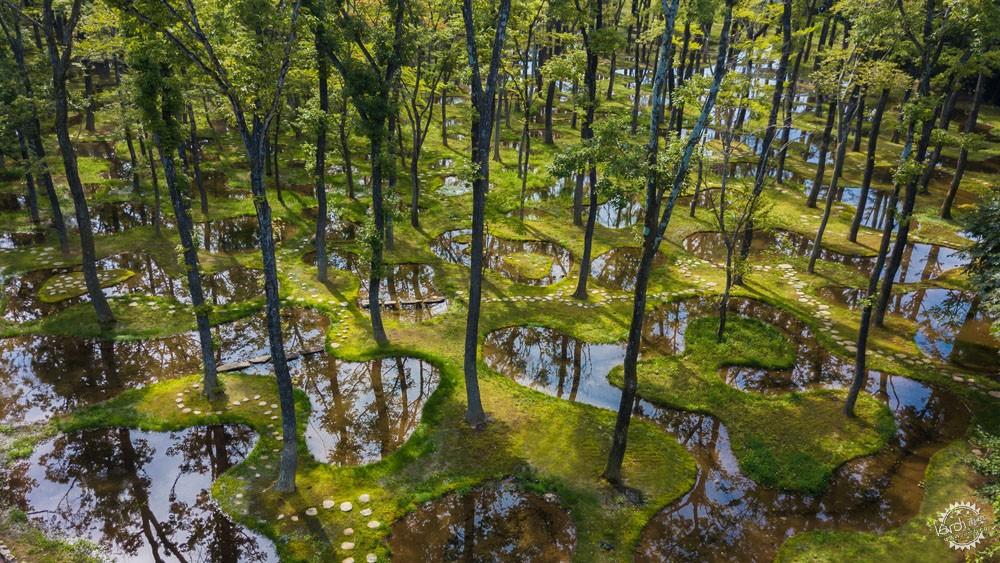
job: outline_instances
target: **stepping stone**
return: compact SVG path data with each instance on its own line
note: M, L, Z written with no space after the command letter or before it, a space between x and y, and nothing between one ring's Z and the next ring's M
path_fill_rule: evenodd
M315 516L318 514L318 510L314 507L309 507L311 508L306 509L305 514L309 516Z
M342 512L347 512L352 511L353 507L352 503L348 502L342 502L339 507Z
M343 534L347 536L351 536L355 533L354 532L353 528L346 528L343 530Z
M366 503L370 502L370 495L366 493L364 493L360 495L358 500L362 503Z
M342 563L355 563L355 560L351 557L349 557L342 560Z
M374 563L377 561L377 557L374 553L370 553L366 555L366 562L369 563Z
M372 509L368 508L361 510L360 513L361 515L366 517L371 515L372 513Z
M380 523L377 521L373 520L368 522L367 527L370 529L376 529L380 527Z
M297 515L294 515L290 517L290 520L296 522L300 519L299 518Z
M993 390L988 393L991 397L996 398L1000 398L1000 390Z
M286 517L285 516L284 514L280 514L277 516L277 520L282 520Z
M253 400L259 400L261 397L262 396L258 394L253 397Z
M192 409L188 407L185 407L182 411L183 414L188 414L192 412Z
M355 545L353 542L343 542L340 546L342 550L346 550L345 551L354 549Z
M335 502L331 500L324 500L322 504L323 508L326 509L331 509L335 506Z

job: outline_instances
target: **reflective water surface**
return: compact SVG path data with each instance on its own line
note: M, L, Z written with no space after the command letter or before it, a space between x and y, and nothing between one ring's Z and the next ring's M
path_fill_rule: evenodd
M543 496L519 490L511 480L486 483L464 494L454 493L424 504L392 525L390 540L394 561L484 561L563 562L571 559L576 540L576 531L570 516L552 495Z
M663 426L691 451L700 467L694 489L665 509L643 530L638 559L645 561L732 561L770 561L786 536L818 527L879 532L898 525L916 514L924 494L920 486L930 455L964 432L970 414L952 394L907 378L870 371L865 390L889 406L900 428L894 440L881 453L849 462L837 471L827 491L821 495L807 495L764 488L743 475L732 451L726 427L714 417L662 408L640 399L635 412ZM510 327L487 334L484 344L484 361L494 369L526 385L565 399L616 410L621 392L607 381L607 373L624 359L624 344L588 344L550 328ZM851 364L825 352L805 326L782 311L755 301L735 300L733 312L773 323L793 338L800 348L794 368L773 374L735 368L721 370L720 377L749 392L771 392L820 387L842 387L850 381ZM671 352L684 349L681 336L689 319L708 313L713 304L690 300L657 309L647 327L647 349Z
M17 461L0 470L0 504L18 507L49 534L90 539L105 557L117 562L164 561L262 562L279 560L272 542L232 522L216 505L210 496L211 483L229 468L243 460L256 441L256 434L242 426L209 426L168 433L147 432L118 428L88 430L69 434L61 434L40 444L29 459Z
M510 240L497 237L487 233L484 242L484 268L520 283L531 285L548 285L563 279L569 272L572 266L572 257L569 251L561 246L552 242L540 240ZM431 242L431 250L438 256L451 262L468 266L470 262L471 230L462 229L445 232ZM535 268L530 268L530 274L520 264L521 260L548 264L547 273L534 276ZM547 269L542 265L541 270Z

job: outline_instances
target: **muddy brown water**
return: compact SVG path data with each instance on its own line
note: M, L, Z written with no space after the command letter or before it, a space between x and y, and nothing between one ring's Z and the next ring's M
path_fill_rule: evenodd
M1000 361L1000 340L993 336L991 330L992 320L986 313L978 296L971 292L933 287L902 293L894 293L889 302L888 313L914 322L917 326L914 340L919 349L930 357L962 367L1000 376L1000 370L997 366ZM856 310L863 293L861 289L838 286L828 286L818 290L821 297Z
M454 493L424 504L393 524L389 540L394 560L407 562L432 561L498 562L503 561L536 562L563 562L571 559L576 540L576 530L569 515L552 496L543 496L520 490L512 480L488 482L464 494Z
M573 257L567 249L553 242L541 240L512 240L500 238L487 233L485 237L483 264L485 269L522 284L540 286L550 285L564 278L572 269ZM469 267L470 261L471 229L460 229L446 232L431 241L431 250L442 259ZM505 257L514 254L538 255L551 260L551 266L548 273L538 278L524 276L516 269L506 262Z
M210 497L211 483L229 468L243 461L258 438L249 428L238 426L206 426L175 432L145 432L121 428L97 429L58 435L39 444L29 459L16 461L0 470L0 504L25 510L29 519L53 536L88 539L96 545L102 556L117 562L172 561L210 561L223 563L279 561L275 547L268 539L233 522Z
M909 242L904 249L901 263L895 279L896 283L911 283L936 279L946 272L966 265L968 260L963 251L935 244ZM769 253L785 257L804 257L810 254L814 239L798 233L777 229L765 231L755 231L751 250L758 253ZM719 233L706 231L690 234L682 243L686 250L699 258L715 262L722 262L725 258L725 247ZM846 265L867 276L874 266L875 257L847 254L823 247L820 252L820 259Z
M838 469L827 491L815 496L761 487L743 474L731 449L726 426L712 416L667 409L639 399L634 412L657 423L674 435L694 456L699 467L695 485L687 494L662 510L643 530L637 558L643 561L771 561L783 541L791 535L815 528L883 532L917 515L923 495L921 483L929 459L935 452L963 434L970 418L967 408L951 393L911 379L871 371L865 389L891 409L899 429L892 442L877 454L853 460ZM564 399L616 410L621 392L607 381L607 374L624 360L624 344L588 344L550 328L510 327L487 334L483 348L484 360L490 367L530 387ZM756 301L734 300L732 312L772 322L793 338L799 348L794 368L763 376L740 368L722 369L720 375L735 386L753 392L774 392L818 387L841 388L850 382L851 366L822 349L806 326L787 313ZM702 301L684 301L655 309L647 326L647 347L668 352L683 350L683 335L688 319L709 313L713 305Z

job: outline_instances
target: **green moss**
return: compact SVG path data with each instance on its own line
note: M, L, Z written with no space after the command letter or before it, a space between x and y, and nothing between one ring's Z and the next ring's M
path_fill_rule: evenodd
M83 272L71 272L50 277L39 290L39 297L41 301L48 303L54 303L81 296L87 293ZM128 269L112 269L110 270L101 270L97 272L99 282L102 288L110 287L120 284L136 274Z
M689 324L685 334L685 341L689 355L698 357L702 363L715 363L721 366L747 366L765 369L783 369L791 367L796 360L797 346L779 330L773 326L760 320L737 316L727 315L727 321L722 341L717 340L719 317L703 317L692 320Z
M66 540L49 538L41 531L30 524L25 513L17 509L0 515L0 537L18 560L42 563L99 563L105 560L101 557L99 547L85 540Z
M508 254L503 257L503 263L520 277L526 279L540 279L550 274L553 262L552 257L534 253L521 252Z

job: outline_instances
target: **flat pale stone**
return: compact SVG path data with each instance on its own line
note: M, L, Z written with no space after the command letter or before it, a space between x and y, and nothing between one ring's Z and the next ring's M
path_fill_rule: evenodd
M996 390L993 390L988 393L991 397L997 398L1000 398L1000 391Z
M367 527L370 529L376 529L380 527L380 523L378 521L372 520L367 523Z
M374 553L370 553L366 555L366 562L369 563L374 563L377 561L377 557Z
M341 511L346 512L350 512L353 508L353 507L352 503L348 502L342 502L339 507Z
M362 493L364 494L359 495L358 501L362 503L366 503L370 502L370 495L366 493Z
M192 412L192 409L188 407L185 407L182 411L182 413L187 414Z
M262 396L258 394L253 397L253 400L259 400L261 397Z
M286 517L285 516L284 514L280 514L277 516L277 520L282 520Z
M294 515L290 517L291 520L297 522L299 519L299 517L295 515Z
M322 505L324 509L331 509L335 506L335 502L331 500L328 499L323 501Z
M355 533L354 532L353 528L346 528L343 530L343 534L347 536L351 536Z
M313 507L311 507L306 509L305 514L309 516L315 516L319 513L318 512L317 508Z
M342 563L355 563L355 562L354 558L350 557L349 557L342 560Z
M366 517L371 515L372 513L372 509L368 508L361 510L360 513L361 515Z
M350 550L354 549L355 545L353 542L343 542L340 546L342 550Z

